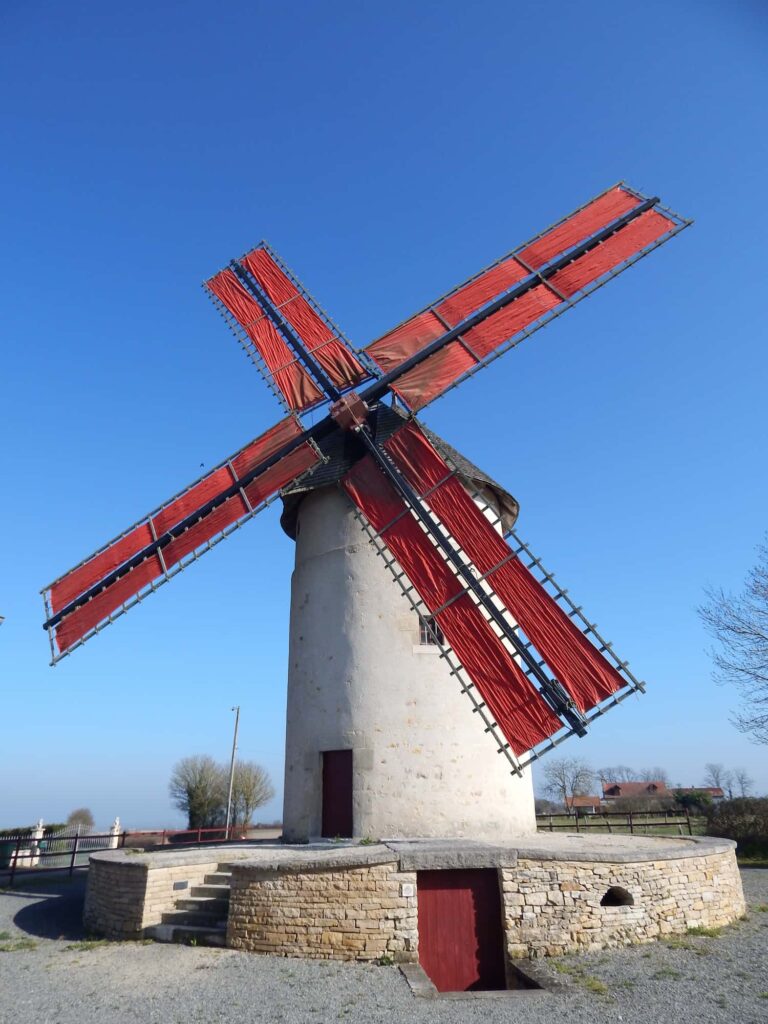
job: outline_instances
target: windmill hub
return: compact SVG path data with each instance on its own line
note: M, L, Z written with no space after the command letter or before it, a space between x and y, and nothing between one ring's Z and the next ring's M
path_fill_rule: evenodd
M330 415L343 430L350 430L359 428L366 422L370 409L366 402L355 392L351 391L330 406Z

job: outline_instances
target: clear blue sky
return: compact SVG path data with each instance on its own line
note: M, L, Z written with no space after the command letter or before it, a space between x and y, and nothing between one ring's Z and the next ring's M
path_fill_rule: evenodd
M427 411L426 422L518 495L521 531L649 685L648 696L628 702L567 749L597 764L663 765L683 785L700 782L706 760L744 767L768 790L767 748L752 745L727 721L737 695L712 684L705 637L695 611L707 583L738 587L767 526L765 285L768 9L761 2L405 3L103 4L7 4L0 15L2 372L0 611L8 617L0 632L0 825L60 818L76 805L89 804L101 824L118 814L129 827L181 823L166 794L170 766L182 755L203 751L226 759L235 703L242 705L241 755L264 762L281 790L291 546L272 509L56 668L50 670L38 589L275 420L279 410L198 286L200 281L262 237L268 238L355 342L360 345L620 177L661 198L697 224L594 297ZM262 817L280 816L277 798Z

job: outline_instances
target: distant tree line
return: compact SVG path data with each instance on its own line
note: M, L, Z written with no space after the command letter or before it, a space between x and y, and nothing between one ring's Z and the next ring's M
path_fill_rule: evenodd
M705 764L704 782L702 788L671 786L669 773L662 767L657 766L636 770L621 764L594 769L588 762L577 758L551 758L543 766L543 788L550 799L541 798L536 801L537 813L555 813L569 810L569 805L574 797L593 795L602 796L602 785L610 783L658 782L664 789L657 795L647 793L610 799L610 807L618 812L683 808L704 813L712 804L711 795L706 792L706 787L720 787L728 799L749 797L755 784L744 768L729 769L719 763ZM663 790L687 788L688 792L668 793Z
M208 755L194 755L182 759L173 767L169 787L171 797L176 807L187 816L188 828L192 829L217 827L225 824L229 783L229 765L221 764ZM238 761L235 766L233 783L231 824L235 826L249 825L256 809L269 801L275 794L269 775L263 767L253 761Z

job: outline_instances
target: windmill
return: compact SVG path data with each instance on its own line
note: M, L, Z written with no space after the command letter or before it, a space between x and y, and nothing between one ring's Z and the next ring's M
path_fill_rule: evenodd
M282 495L298 495L333 485L336 505L343 499L371 543L369 548L395 578L470 704L512 775L520 777L529 763L570 735L584 736L591 721L644 687L514 531L509 496L422 427L415 414L678 233L690 222L620 182L506 255L361 350L355 349L265 242L205 281L204 287L286 411L282 420L45 588L46 622L55 664ZM344 788L351 788L350 758L323 761L327 779L346 763ZM324 415L308 426L300 418L322 407ZM319 784L315 760L310 759L315 791ZM307 820L295 833L313 832Z

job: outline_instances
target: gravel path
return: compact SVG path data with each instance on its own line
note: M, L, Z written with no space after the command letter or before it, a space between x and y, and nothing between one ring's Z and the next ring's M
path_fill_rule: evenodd
M5 1024L102 1024L106 1021L160 1024L279 1022L286 1024L324 1024L335 1021L455 1024L524 1024L665 1024L687 1019L698 1024L766 1024L768 1020L768 870L742 871L749 916L717 937L689 936L667 943L543 962L548 974L560 987L544 993L429 1000L415 998L397 968L268 957L222 950L139 943L87 943L80 923L84 877L0 892L0 1023Z

